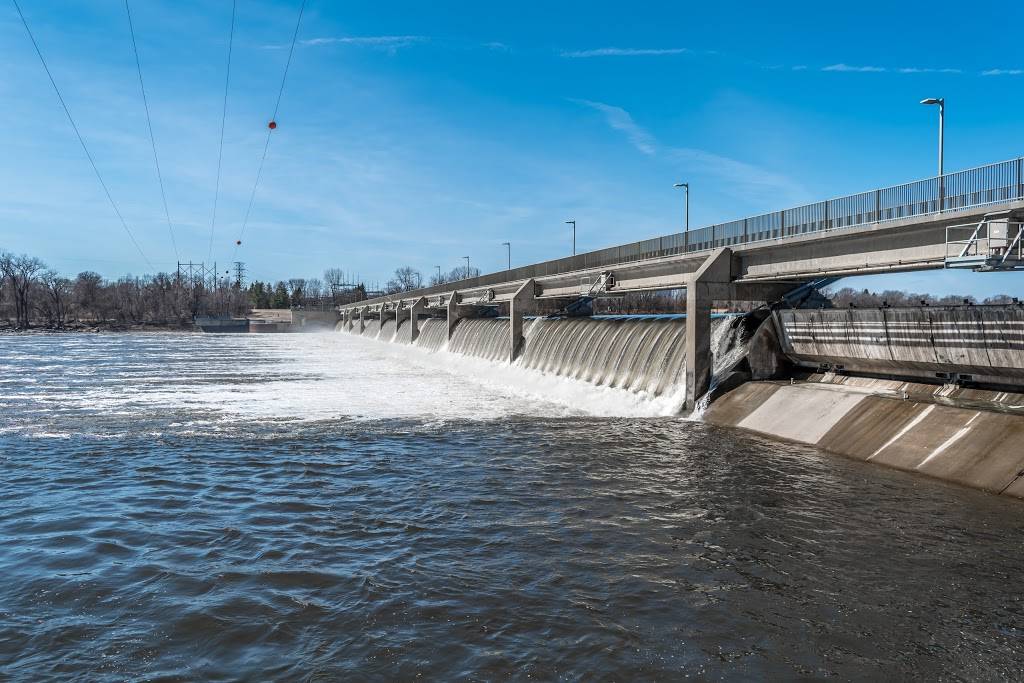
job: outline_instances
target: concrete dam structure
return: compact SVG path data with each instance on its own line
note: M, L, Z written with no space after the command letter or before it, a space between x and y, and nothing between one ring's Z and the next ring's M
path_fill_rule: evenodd
M796 365L811 369L834 370L881 376L896 376L927 381L961 382L1024 389L1024 307L957 306L953 307L887 308L860 310L783 310L775 313L774 318L783 354Z
M524 324L523 341L513 365L525 370L585 381L598 386L627 390L652 397L677 394L681 411L685 386L685 322L682 316L662 316L642 318L631 316L604 316L576 318L528 318ZM364 321L363 325L340 322L338 329L381 341L411 345L429 352L458 354L494 362L508 363L508 341L511 322L507 317L460 318L450 325L446 318L424 318L417 321L417 334L413 338L411 321L393 319ZM712 323L716 362L721 365L741 359L734 350L740 346L745 334L743 320L734 317L717 319Z
M849 457L940 478L997 493L1024 498L1024 305L867 309L775 310L712 320L709 351L713 360L711 390L700 401L707 423L755 431L776 438L796 441ZM565 377L654 397L673 397L680 413L683 409L686 383L686 325L685 316L602 316L575 318L527 318L513 365L525 371ZM506 317L420 317L341 320L337 329L385 342L411 344L427 352L458 354L507 364L511 320Z
M840 453L1012 495L1024 493L1016 478L1024 469L1024 317L1019 306L800 311L810 292L845 276L956 268L980 273L1024 271L1024 156L1003 162L593 251L340 306L341 328L365 335L514 364L519 367L657 395L680 395L679 405L715 424L741 427ZM674 322L534 319L543 304L563 306L566 313L597 298L685 288L686 317ZM711 320L714 301L765 303L760 313L731 323Z
M805 205L473 277L378 297L340 307L344 319L390 318L413 321L408 333L415 340L420 314L447 315L450 324L480 307L507 306L509 322L505 358L514 361L523 343L525 318L536 313L541 302L562 302L568 307L603 296L686 288L686 405L692 410L713 384L710 315L714 300L775 302L844 276L954 268L983 272L1024 270L1024 158L1020 158Z

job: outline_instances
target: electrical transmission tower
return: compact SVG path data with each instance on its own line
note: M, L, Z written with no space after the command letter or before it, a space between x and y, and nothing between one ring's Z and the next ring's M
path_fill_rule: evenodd
M235 279L234 284L236 288L240 290L244 288L245 282L245 263L240 261L234 261L234 271Z
M198 285L208 289L216 289L218 280L218 275L216 261L212 266L207 267L204 262L195 263L191 262L179 262L177 264L177 278L179 282L187 283L190 288L196 288Z

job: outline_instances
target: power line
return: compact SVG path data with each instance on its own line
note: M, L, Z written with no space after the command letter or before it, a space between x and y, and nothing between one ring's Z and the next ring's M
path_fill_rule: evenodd
M51 73L17 0L11 0L15 7L52 86L84 152L110 204L131 241L139 253L149 266L151 270L156 270L152 263L144 253L117 206L78 128L64 99Z
M215 187L215 193L211 223L208 258L212 258L212 253L219 193L219 189L222 167L223 148L226 120L226 113L230 79L231 62L236 14L237 0L233 0L229 37L228 52L222 111L222 117Z
M136 62L141 94L147 119L147 123L160 191L167 224L176 259L180 259L177 247L169 210L156 147L149 106L144 84L139 55L129 4L129 0L125 0L125 5L130 31L133 49Z
M236 241L235 253L244 235L254 202L256 193L262 174L271 136L276 126L276 120L287 78L305 6L307 0L302 0L299 11L288 55L274 109L268 129L264 147L253 188L250 197L239 235Z

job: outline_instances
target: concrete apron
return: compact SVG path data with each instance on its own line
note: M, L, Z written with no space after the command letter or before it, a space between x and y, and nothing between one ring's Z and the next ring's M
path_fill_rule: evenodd
M855 459L922 474L995 493L1024 499L1024 394L999 393L989 408L970 400L968 406L943 404L939 387L931 387L938 398L922 398L921 384L911 392L832 384L753 382L738 387L711 405L704 417L711 424L744 428L773 437L803 443Z

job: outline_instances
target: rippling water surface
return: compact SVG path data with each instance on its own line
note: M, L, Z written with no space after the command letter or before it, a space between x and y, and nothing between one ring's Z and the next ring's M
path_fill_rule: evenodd
M446 358L344 335L125 335L0 337L0 680L207 680L610 679L919 678L1020 679L1024 652L1024 610L1020 586L1024 505L753 436L671 418L656 400L458 358Z

